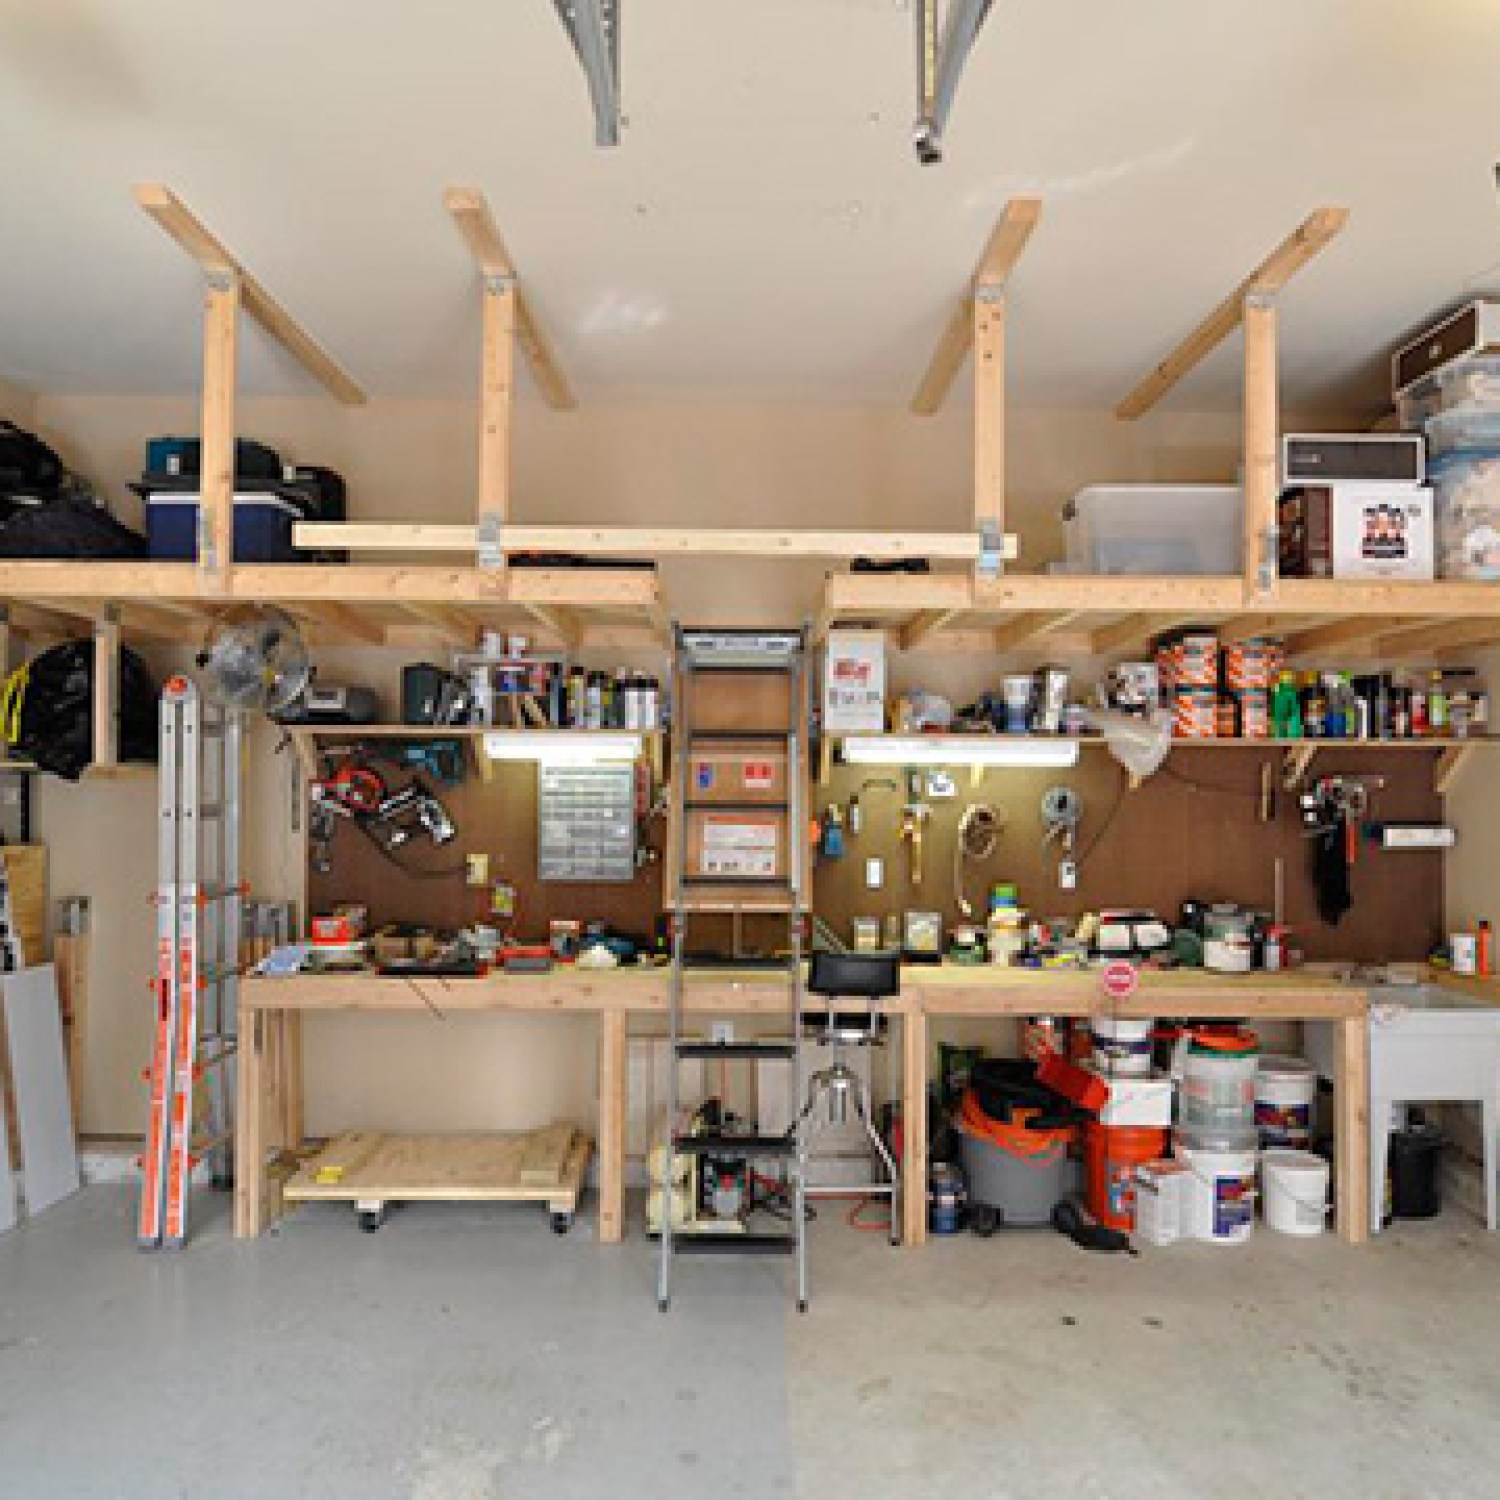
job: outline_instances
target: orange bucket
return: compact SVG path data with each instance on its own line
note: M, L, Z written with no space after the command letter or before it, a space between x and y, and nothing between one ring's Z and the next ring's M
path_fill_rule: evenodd
M1169 1133L1165 1129L1142 1127L1107 1126L1092 1120L1086 1129L1086 1204L1092 1216L1102 1225L1127 1233L1133 1231L1135 1212L1135 1168L1141 1163L1161 1158L1166 1154Z

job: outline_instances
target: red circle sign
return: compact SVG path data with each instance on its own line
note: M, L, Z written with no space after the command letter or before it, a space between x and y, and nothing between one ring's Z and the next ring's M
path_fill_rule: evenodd
M1138 988L1139 974L1135 966L1128 961L1117 959L1108 963L1102 971L1101 981L1104 992L1113 1000L1122 1000L1130 996Z

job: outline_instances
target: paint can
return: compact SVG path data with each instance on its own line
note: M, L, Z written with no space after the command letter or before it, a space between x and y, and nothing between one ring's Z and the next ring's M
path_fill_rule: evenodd
M1151 1069L1151 1041L1154 1022L1150 1019L1136 1019L1108 1016L1095 1016L1089 1021L1093 1042L1093 1065L1097 1071L1107 1076L1149 1076Z
M1193 633L1184 635L1175 643L1175 682L1178 688L1200 688L1217 689L1219 677L1219 642L1217 636L1210 633Z
M1188 1134L1227 1134L1255 1139L1255 1094L1259 1053L1255 1036L1244 1030L1224 1034L1186 1033L1179 1038L1173 1071L1180 1079L1179 1099L1181 1128Z
M1261 1173L1263 1214L1268 1227L1280 1233L1304 1237L1318 1236L1323 1232L1328 1212L1330 1166L1323 1158L1305 1150L1275 1149L1264 1152L1261 1159Z
M1212 688L1180 687L1173 694L1173 732L1175 737L1183 739L1210 739L1215 737L1217 705L1217 695Z
M1267 739L1270 733L1270 697L1268 691L1262 688L1249 688L1236 691L1239 734L1246 739Z
M1148 1127L1109 1126L1091 1120L1085 1134L1086 1184L1085 1200L1090 1214L1102 1225L1127 1233L1132 1231L1135 1223L1136 1171L1141 1164L1159 1159L1165 1153L1168 1137L1168 1130Z
M933 1235L950 1235L958 1233L962 1225L966 1201L966 1192L960 1172L955 1165L945 1162L934 1162L930 1168L928 1198L929 1232Z
M1196 1144L1188 1144L1186 1136L1178 1141L1177 1154L1188 1167L1190 1175L1188 1220L1193 1238L1217 1244L1239 1244L1249 1239L1254 1225L1257 1156L1253 1138L1231 1134L1205 1134L1196 1138Z
M1303 1059L1286 1055L1268 1054L1260 1058L1257 1066L1255 1092L1255 1122L1262 1147L1307 1151L1312 1141L1313 1112L1317 1089L1317 1074L1312 1064Z

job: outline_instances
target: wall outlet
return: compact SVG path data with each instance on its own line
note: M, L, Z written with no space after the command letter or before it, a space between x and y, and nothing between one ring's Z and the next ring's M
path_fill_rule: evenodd
M710 1026L710 1038L713 1043L722 1045L731 1043L735 1040L734 1031L734 1022L725 1020L714 1020Z
M884 860L875 856L865 861L865 883L867 889L875 890L883 887L884 879Z
M1064 890L1073 890L1077 887L1078 871L1076 862L1070 859L1060 861L1058 868L1058 877L1059 887Z
M482 888L489 884L490 858L489 853L468 853L466 857L466 884L470 887Z

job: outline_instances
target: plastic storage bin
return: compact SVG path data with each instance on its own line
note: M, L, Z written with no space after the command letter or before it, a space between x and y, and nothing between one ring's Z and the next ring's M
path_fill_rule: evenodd
M1428 476L1433 489L1436 527L1436 568L1439 577L1487 581L1500 579L1500 448L1452 451L1431 462Z
M1500 447L1500 405L1486 402L1470 402L1435 413L1425 424L1429 456L1433 459L1457 450L1474 449L1494 450Z
M1239 486L1190 485L1117 485L1086 487L1063 507L1069 573L1234 576L1241 572L1243 499Z
M293 542L293 523L303 518L300 507L273 494L236 494L234 498L234 552L236 561L259 563L295 562L301 557ZM195 561L197 557L198 494L152 493L146 496L147 535L150 557L155 560Z
M1398 412L1402 426L1408 430L1421 428L1439 414L1470 404L1500 409L1500 357L1475 357L1448 366L1425 379L1398 398Z

